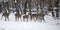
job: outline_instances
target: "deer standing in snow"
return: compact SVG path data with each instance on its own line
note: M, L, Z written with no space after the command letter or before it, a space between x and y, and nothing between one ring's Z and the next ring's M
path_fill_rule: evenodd
M26 18L28 23L28 21L29 15L23 15L23 18L24 22Z
M31 21L33 18L34 20L36 19L37 20L37 14L32 14L30 16ZM34 18L36 18L34 19Z
M16 11L15 18L16 21L19 21L19 17L21 20L21 13L20 15L19 11L20 10Z
M9 14L11 13L7 13L6 9L2 15L1 19L1 21L3 17L5 17L5 21L7 21L8 18L9 21Z
M44 16L49 14L46 13L48 12L42 13L43 12L39 13L37 18L42 22L42 20L45 22Z

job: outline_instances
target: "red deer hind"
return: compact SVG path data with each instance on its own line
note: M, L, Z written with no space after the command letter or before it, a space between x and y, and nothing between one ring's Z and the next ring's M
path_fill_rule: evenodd
M21 14L18 12L16 12L15 16L15 20L18 21L19 21L19 17L21 20Z
M24 15L23 18L24 22L26 18L28 23L28 19L29 15Z
M49 14L45 13L47 12L38 14L38 17L37 17L40 21L41 23L43 19L44 23L45 21L44 16Z
M32 14L30 15L31 21L32 19L36 21L37 19L37 14Z
M7 21L8 18L9 21L9 14L11 14L6 12L8 11L6 11L2 14L1 21L3 16L5 17L5 21Z

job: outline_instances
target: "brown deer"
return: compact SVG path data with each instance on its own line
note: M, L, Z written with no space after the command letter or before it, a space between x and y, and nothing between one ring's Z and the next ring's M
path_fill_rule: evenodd
M18 21L19 21L19 17L21 20L21 15L18 11L15 15L15 20Z
M5 17L5 21L7 21L7 18L9 21L9 18L8 18L10 13L6 13L8 12L6 11L2 14L1 21L3 16Z
M26 18L28 23L28 19L29 15L24 15L23 18L24 22Z
M42 20L45 22L44 16L49 14L45 13L47 12L38 14L38 17L37 17L42 23Z
M31 20L34 19L36 21L37 20L37 14L31 14L30 17ZM34 19L34 18L36 18ZM36 20L35 19L36 19Z

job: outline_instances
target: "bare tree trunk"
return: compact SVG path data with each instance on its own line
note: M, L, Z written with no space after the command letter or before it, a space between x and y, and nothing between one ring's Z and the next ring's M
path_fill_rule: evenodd
M55 17L53 10L53 7L50 5L48 10L51 11L53 17Z
M38 4L38 2L36 5L37 9L36 7L37 11L37 15L38 13L38 8L39 10Z
M56 9L56 16L58 19L59 16L58 9Z
M55 7L57 7L57 9L55 9L56 13L56 17L58 18L59 17L58 8L59 0L57 0L55 3Z
M0 12L1 14L3 7L2 9L2 4L0 2Z
M29 10L31 16L31 1L29 1Z
M24 8L23 12L24 10L24 14L26 14L27 2L27 0L25 2Z
M42 13L42 8L40 3L40 8Z
M53 6L51 5L53 5L51 0L48 0L48 3L49 7L48 5L48 10L52 12L52 16L54 17L55 16L53 10Z
M52 16L55 17L53 10L52 8Z

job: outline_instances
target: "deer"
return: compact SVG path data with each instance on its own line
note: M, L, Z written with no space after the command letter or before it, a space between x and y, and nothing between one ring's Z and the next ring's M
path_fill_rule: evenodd
M48 15L47 12L43 13L42 11L41 13L39 13L37 18L40 20L41 23L43 19L44 22L46 22L44 18L45 15Z
M15 16L15 20L18 21L19 21L19 17L21 20L21 14L18 12L16 12Z
M24 22L26 18L28 23L28 21L29 15L23 15L23 18Z
M31 14L30 17L31 20L34 19L35 21L37 20L37 14ZM35 18L35 19L34 19Z
M7 21L7 18L9 21L9 18L8 18L10 13L7 13L6 9L5 12L2 14L1 21L3 17L5 17L5 21Z

